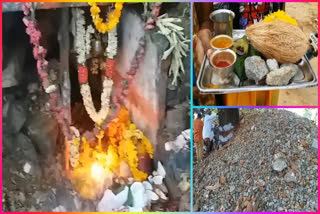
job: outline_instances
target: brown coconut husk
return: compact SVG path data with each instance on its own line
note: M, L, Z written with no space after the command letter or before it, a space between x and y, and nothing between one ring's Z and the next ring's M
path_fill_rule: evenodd
M280 63L295 63L300 60L307 51L310 44L307 37L300 28L292 24L282 21L275 21L269 23L263 22L249 26L246 30L246 34L254 48L261 52L265 57L269 59L274 58Z

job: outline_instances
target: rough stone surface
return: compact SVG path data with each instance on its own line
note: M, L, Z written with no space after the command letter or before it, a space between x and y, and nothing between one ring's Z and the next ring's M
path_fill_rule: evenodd
M151 33L145 34L144 28L144 24L140 16L138 16L134 10L127 8L123 11L119 27L122 35L119 46L126 49L119 50L120 56L118 63L117 61L118 69L122 75L129 71L132 59L138 46L139 39L144 35L146 38L146 56L144 60L140 65L140 68L135 77L133 85L130 91L135 91L140 97L134 94L131 94L131 99L127 101L127 106L131 113L133 122L142 130L154 145L156 145L156 137L165 115L166 87L166 73L161 70L161 50L163 51L169 44L162 35ZM133 28L130 26L136 26ZM160 45L159 41L162 41Z
M316 139L315 138L312 142L312 146L317 152L318 148L318 140Z
M26 61L32 59L31 45L30 45L28 36L25 32L25 26L23 22L21 22L21 17L15 13L3 13L3 20L5 20L3 23L3 54L2 71L2 88L10 88L16 86L20 86L24 84L26 80L30 75L28 68L26 66ZM37 71L34 68L33 71Z
M145 60L141 63L139 71L134 79L133 88L139 96L133 94L126 104L131 113L133 122L142 130L155 146L157 143L157 136L165 124L165 110L176 108L178 104L185 102L189 98L190 84L190 51L183 61L186 73L181 74L181 82L179 82L179 87L174 87L170 85L171 80L167 77L171 60L170 56L166 61L160 61L164 52L169 46L168 40L162 35L155 31L145 34L146 40L146 55ZM129 70L130 63L137 46L139 38L144 35L144 24L141 19L132 8L125 8L121 20L119 28L123 36L120 38L120 46L126 48L119 51L121 56L118 63L118 69L123 74ZM185 28L184 32L186 36L190 36L190 20L188 19L190 12L190 4L164 4L162 10L167 13L171 17L178 17L182 19L182 22L178 24Z
M297 178L294 172L292 171L288 171L290 172L287 172L284 178L287 182L292 182L296 183L297 182Z
M276 171L280 172L286 168L287 166L286 160L284 155L282 153L278 153L274 155L274 158L272 162L272 169Z
M279 69L279 67L278 62L274 59L267 59L266 62L267 66L269 70L269 71L273 71L274 70Z
M253 80L258 84L259 81L261 80L267 75L268 71L265 61L259 56L250 56L252 57L247 57L245 60L245 71L247 78Z
M167 151L164 144L158 144L157 147L158 154L155 154L155 159L160 160L166 172L166 176L163 182L168 186L169 195L171 199L179 199L185 192L181 190L181 186L185 185L186 178L188 182L190 178L190 132L183 131L184 134L177 137L184 137L185 141L184 145L175 147L176 149L171 150Z
M26 128L28 131L30 138L35 145L39 152L41 156L53 155L55 151L55 147L58 139L59 129L57 121L53 118L43 113L33 114L29 115L28 121L26 123Z
M282 64L280 67L280 68L284 67L288 67L288 66L292 68L292 69L296 71L296 73L293 78L292 80L295 81L300 81L304 79L304 75L302 70L301 70L299 66L293 63L284 63L286 64Z
M6 112L6 115L3 115L3 124L4 129L3 131L7 133L13 134L17 134L22 128L27 118L27 111L25 102L22 100L18 100L14 98L9 96L8 100L4 100L4 110L3 114Z
M23 160L29 160L32 162L37 162L38 160L38 156L36 151L33 145L28 137L22 133L20 133L16 135L4 135L3 138L4 148L6 153L3 155L7 156L6 155L10 156L15 160L24 164Z
M172 109L168 109L168 111L166 113L165 126L168 131L170 131L170 133L174 133L177 135L183 131L184 130L190 127L190 116L189 118L190 104L188 103L185 103L177 105Z
M295 71L292 67L286 66L279 69L277 69L269 73L268 73L266 81L267 85L280 86L288 85L289 81L293 78L296 73L296 69Z
M2 88L7 88L19 85L23 77L23 73L22 69L23 69L24 58L25 52L20 50L17 50L15 51L16 55L12 56L11 60L10 61L7 66L3 69L2 76Z
M213 152L200 163L193 166L193 196L195 211L206 212L236 212L247 212L251 211L262 212L281 211L285 212L304 211L316 212L318 208L318 170L317 155L311 145L314 139L317 139L317 127L314 122L310 121L295 114L284 110L242 110L240 112L245 119L244 121L235 132L233 138L223 147L217 151ZM274 156L279 153L282 153L281 157L285 157L288 166L280 172L273 170L271 166ZM205 188L211 186L213 187L222 176L226 177L227 185L221 185L218 191L213 191ZM311 146L300 149L302 142L307 142ZM239 160L245 160L242 165ZM290 175L293 170L294 176ZM253 124L255 129L251 130ZM235 158L239 161L234 162Z

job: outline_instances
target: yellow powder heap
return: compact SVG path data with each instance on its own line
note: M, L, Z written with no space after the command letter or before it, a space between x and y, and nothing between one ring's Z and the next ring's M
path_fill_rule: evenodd
M278 11L271 14L270 14L264 18L263 22L268 22L268 23L276 21L282 21L293 24L293 25L298 26L298 25L297 21L293 18L289 16L283 11L282 10L278 10Z

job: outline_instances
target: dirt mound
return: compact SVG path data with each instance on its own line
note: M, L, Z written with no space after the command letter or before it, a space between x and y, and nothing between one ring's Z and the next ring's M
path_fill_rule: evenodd
M224 147L220 150L211 154L201 164L194 167L194 208L204 212L207 211L317 211L318 204L317 199L317 174L318 169L317 156L317 126L312 122L293 113L283 110L241 110L245 120L234 134L235 137Z

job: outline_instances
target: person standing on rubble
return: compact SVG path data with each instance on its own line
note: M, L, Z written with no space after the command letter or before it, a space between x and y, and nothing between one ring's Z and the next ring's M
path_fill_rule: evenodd
M196 118L193 123L193 130L194 138L194 142L196 146L196 150L197 162L200 163L203 157L203 148L204 146L202 134L203 130L204 123L203 122L201 119L202 118L202 114L200 113L198 113Z
M204 145L205 143L207 153L209 153L212 151L213 147L213 141L214 135L213 131L214 125L212 124L212 120L218 116L215 114L212 115L211 110L209 109L206 110L206 115L204 119L204 126L202 134L204 141Z

